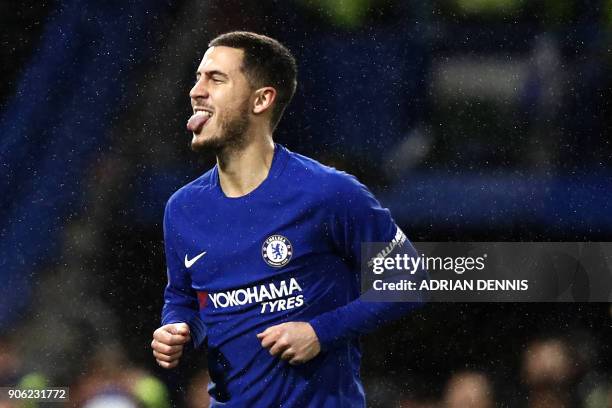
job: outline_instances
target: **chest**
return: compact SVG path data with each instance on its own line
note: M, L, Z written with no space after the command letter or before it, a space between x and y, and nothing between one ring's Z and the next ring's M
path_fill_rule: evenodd
M329 226L329 215L326 207L302 200L295 203L271 200L263 204L254 204L238 207L202 204L200 208L194 207L184 214L188 222L183 222L178 241L185 258L185 265L188 269L193 287L198 290L219 291L256 284L285 276L299 276L301 271L306 270L312 259L331 253L334 249L328 232Z

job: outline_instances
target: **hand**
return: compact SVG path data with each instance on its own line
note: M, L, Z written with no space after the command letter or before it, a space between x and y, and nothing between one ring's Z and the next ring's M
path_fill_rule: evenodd
M319 341L315 332L311 325L306 322L288 322L266 328L266 330L258 334L257 337L261 342L262 347L269 349L270 355L277 356L293 365L303 364L317 356L321 349Z
M153 350L153 354L158 364L162 367L168 369L176 367L183 352L184 345L191 340L189 326L185 323L175 323L165 325L157 329L153 334L153 339L151 346Z

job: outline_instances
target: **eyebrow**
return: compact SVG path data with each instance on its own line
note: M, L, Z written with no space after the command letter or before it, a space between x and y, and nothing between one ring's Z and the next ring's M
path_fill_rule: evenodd
M216 70L213 70L209 71L205 71L204 74L210 77L217 75L225 78L229 78L228 75L220 71ZM199 71L196 71L195 76L196 74L196 77L200 76L203 74Z

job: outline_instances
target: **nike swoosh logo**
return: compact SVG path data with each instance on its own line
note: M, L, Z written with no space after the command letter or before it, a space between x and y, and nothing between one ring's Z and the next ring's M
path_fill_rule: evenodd
M203 256L206 254L206 251L204 251L190 260L188 258L187 253L185 256L184 263L186 268L190 268L193 264Z

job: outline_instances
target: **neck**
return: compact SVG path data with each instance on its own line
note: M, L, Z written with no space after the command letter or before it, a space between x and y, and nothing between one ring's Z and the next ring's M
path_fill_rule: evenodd
M261 137L250 138L248 142L238 148L227 148L217 154L217 160L220 184L224 194L228 197L240 197L245 195L256 189L267 177L271 166L274 154L274 146L271 133Z

